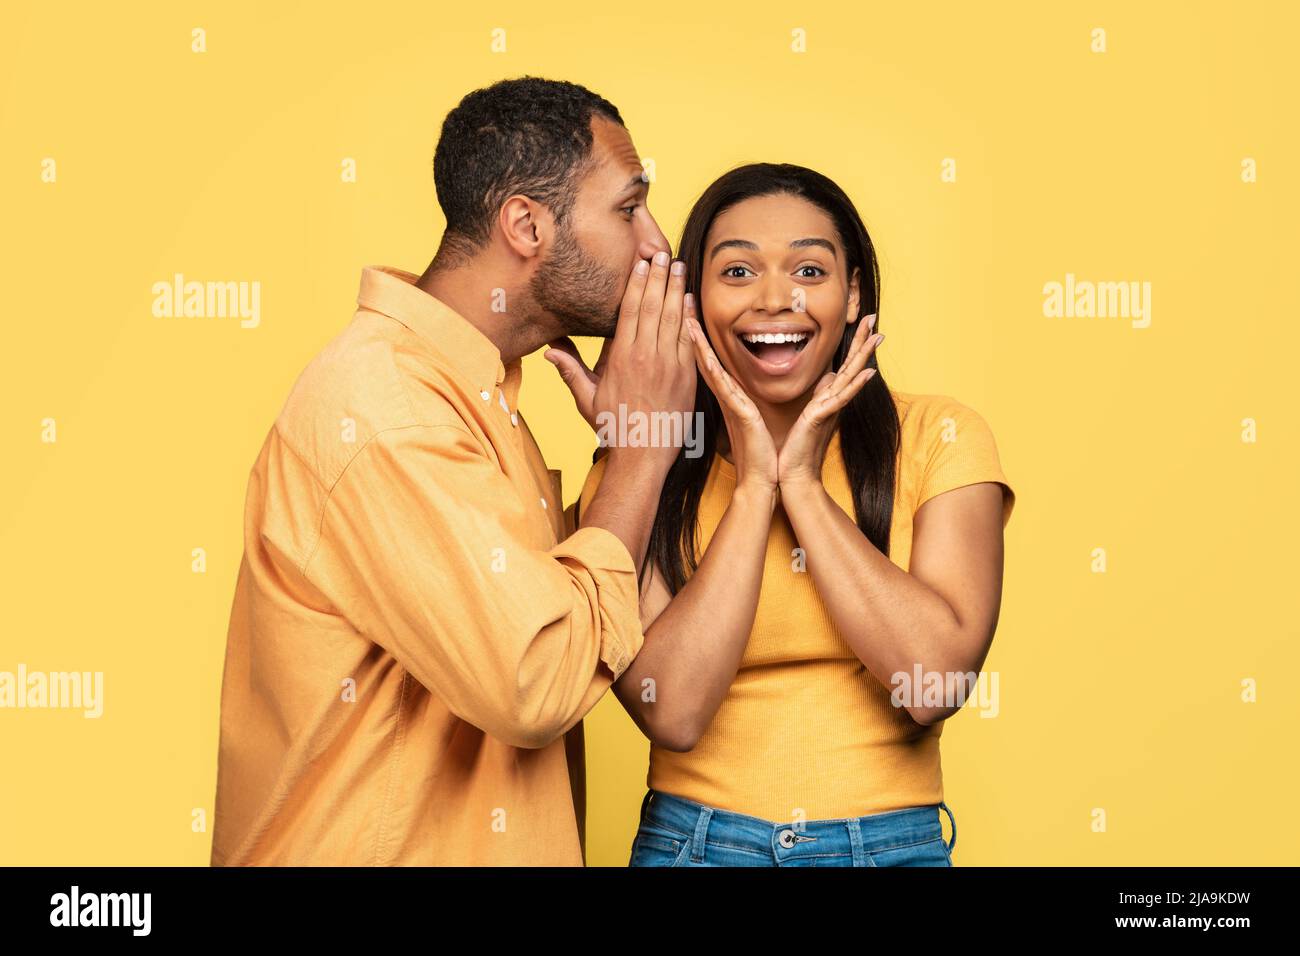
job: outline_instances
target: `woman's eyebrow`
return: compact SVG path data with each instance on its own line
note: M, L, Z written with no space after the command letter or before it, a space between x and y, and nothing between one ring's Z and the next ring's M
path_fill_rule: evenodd
M816 246L824 247L831 252L834 257L838 254L833 243L823 238L803 238L790 243L791 248L802 248Z
M831 252L833 256L837 256L837 252L833 243L826 239L815 237L810 237L794 240L789 244L791 248L822 247ZM758 251L758 245L751 241L739 239L728 239L717 243L710 252L708 259L712 260L723 248L736 247L742 248L752 251Z
M711 251L708 258L712 260L722 249L732 247L743 248L752 251L758 251L758 245L751 241L739 239L727 239L716 244Z

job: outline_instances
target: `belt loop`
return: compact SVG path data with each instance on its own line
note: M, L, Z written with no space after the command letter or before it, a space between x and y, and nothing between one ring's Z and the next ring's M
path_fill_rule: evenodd
M653 795L653 790L648 789L645 795L641 806L640 817L643 822L646 817L646 813Z
M708 827L713 812L712 808L702 805L691 844L691 861L697 863L702 861L705 853Z
M955 847L957 834L955 820L951 810L945 802L941 801L940 805L948 815L951 821L952 833L951 841L947 845L949 852Z
M860 827L859 818L850 818L847 822L851 847L852 863L854 867L866 867L866 861Z

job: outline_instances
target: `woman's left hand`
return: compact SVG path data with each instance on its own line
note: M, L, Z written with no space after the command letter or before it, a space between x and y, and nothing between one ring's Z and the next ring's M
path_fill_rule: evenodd
M839 413L875 373L876 369L866 367L867 361L885 336L873 334L875 314L859 318L860 325L851 343L849 353L838 372L827 372L818 383L811 398L790 431L778 455L778 483L781 488L787 489L803 483L820 483L822 465Z

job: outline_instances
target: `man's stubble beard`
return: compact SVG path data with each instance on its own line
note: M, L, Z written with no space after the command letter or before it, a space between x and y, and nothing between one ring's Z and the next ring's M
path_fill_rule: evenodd
M559 321L561 335L612 337L616 328L620 295L621 277L598 261L586 255L566 221L557 230L555 246L530 283L530 293L539 310Z

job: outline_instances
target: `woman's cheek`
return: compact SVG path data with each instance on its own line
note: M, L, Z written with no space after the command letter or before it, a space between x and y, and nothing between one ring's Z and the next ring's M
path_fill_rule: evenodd
M731 327L734 320L735 313L728 310L729 303L717 297L710 299L702 297L700 303L702 314L702 324L708 334L711 343L717 352L731 334Z

